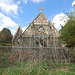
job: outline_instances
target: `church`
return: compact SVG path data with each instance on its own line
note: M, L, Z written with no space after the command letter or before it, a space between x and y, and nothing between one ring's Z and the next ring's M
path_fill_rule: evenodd
M38 15L29 25L25 30L23 33L22 30L19 25L14 36L12 40L12 46L17 47L19 48L16 48L16 50L12 48L13 55L16 57L17 56L19 58L24 57L25 52L26 53L26 57L27 59L30 52L32 55L32 52L33 49L37 50L35 53L35 57L36 56L38 55L38 49L41 48L42 48L43 51L44 49L47 50L51 48L53 48L60 47L59 36L60 38L59 32L47 18L43 13L42 11L43 10L42 6L40 9L40 13ZM22 53L20 57L18 54L20 53Z

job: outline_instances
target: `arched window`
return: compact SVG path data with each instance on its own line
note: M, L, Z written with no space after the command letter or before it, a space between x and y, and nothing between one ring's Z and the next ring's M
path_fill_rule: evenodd
M38 27L37 30L36 35L40 37L36 38L36 47L40 46L45 47L47 47L47 38L46 40L47 33L46 35L45 31L43 27Z
M44 32L44 30L41 26L38 30L39 31Z

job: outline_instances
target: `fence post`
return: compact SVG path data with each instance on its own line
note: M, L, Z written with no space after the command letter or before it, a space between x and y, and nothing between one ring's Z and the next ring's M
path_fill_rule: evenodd
M22 49L23 38L24 37L20 36L20 45L21 49L20 47L19 50L20 54L19 52L19 58L18 62L19 62L21 61L21 57Z

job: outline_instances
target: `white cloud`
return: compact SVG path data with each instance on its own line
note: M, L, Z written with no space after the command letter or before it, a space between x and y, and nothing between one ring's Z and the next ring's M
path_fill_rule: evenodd
M13 27L17 25L12 19L6 16L0 12L0 25L4 26L2 27L7 27L8 26L9 27Z
M20 5L19 10L22 14L23 12L22 7Z
M0 32L3 28L3 26L0 26Z
M15 0L0 0L0 7L1 11L7 14L12 14L10 13L17 14L18 14L18 5L13 1Z
M27 27L23 27L22 29L23 33Z
M59 13L61 14L57 14L53 19L53 23L56 29L59 30L61 29L61 25L64 26L67 22L69 20L68 16L67 16L63 13Z
M75 6L75 1L73 1L72 6Z
M45 0L16 0L18 1L12 0L0 0L0 8L1 12L8 14L12 15L10 14L14 15L12 14L17 15L18 15L18 10L20 9L19 5L21 4L21 1L23 1L26 5L28 1L33 1L31 2L37 3L45 1ZM22 12L22 8L20 11Z
M21 0L26 4L27 4L28 0Z
M43 2L45 0L30 0L35 3Z
M6 16L0 12L0 30L1 30L5 27L11 29L9 28L13 29L11 30L12 32L12 34L15 29L16 27L17 29L18 24L15 23L11 18Z
M21 3L21 1L20 0L16 2L18 3L16 4L20 5Z
M69 0L64 0L64 4L65 3Z
M49 17L48 19L51 21L49 22L52 22L55 15L54 14L50 16Z
M34 3L39 3L44 1L46 0L22 0L26 5L28 1L32 1Z
M14 29L10 28L12 35L14 35L16 31L16 29Z

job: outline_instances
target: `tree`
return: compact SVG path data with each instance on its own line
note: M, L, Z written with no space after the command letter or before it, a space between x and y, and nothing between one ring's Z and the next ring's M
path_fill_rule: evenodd
M10 30L6 28L3 28L1 32L0 33L0 45L3 46L10 46L12 42L11 43L12 38L12 35Z
M60 40L65 44L67 44L65 45L71 47L75 46L75 20L73 19L69 19L69 20L61 30L61 36Z

